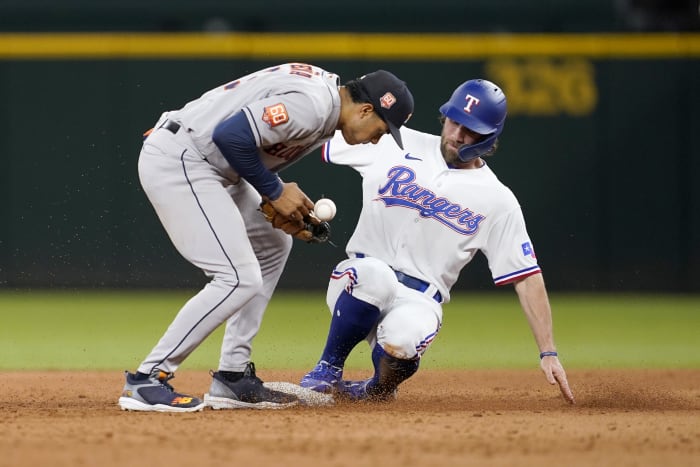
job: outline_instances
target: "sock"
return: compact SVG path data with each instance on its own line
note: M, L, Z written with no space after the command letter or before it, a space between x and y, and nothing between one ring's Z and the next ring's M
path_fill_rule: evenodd
M133 379L139 381L143 380L144 381L148 379L150 375L138 371L134 373L134 375Z
M400 383L404 381L417 372L420 361L419 359L401 359L388 355L384 350L381 345L376 344L372 352L372 359L375 371L372 381L368 383L367 390L368 394L375 396L380 395L387 395L394 391Z
M342 368L349 354L356 345L367 337L379 318L380 312L378 308L354 297L344 290L336 302L334 309L326 344L321 359L331 364Z

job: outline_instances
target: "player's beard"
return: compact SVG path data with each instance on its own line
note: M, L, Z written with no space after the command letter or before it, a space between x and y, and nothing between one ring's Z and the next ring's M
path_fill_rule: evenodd
M455 147L449 143L446 137L442 134L441 139L440 147L443 158L447 164L454 164L460 162L457 149L453 148Z

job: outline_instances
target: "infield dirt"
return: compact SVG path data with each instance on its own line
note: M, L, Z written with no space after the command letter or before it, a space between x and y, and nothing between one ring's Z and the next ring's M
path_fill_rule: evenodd
M578 402L570 407L536 369L531 370L455 371L423 370L401 386L398 400L391 403L341 403L325 408L300 407L276 411L239 410L175 414L121 412L116 403L123 384L122 372L0 372L3 394L0 404L0 466L96 466L103 467L141 465L182 466L347 466L351 467L412 465L449 466L693 466L700 466L700 370L569 370L569 379ZM206 372L182 370L172 382L178 391L201 396L208 389L210 378ZM302 372L257 369L264 381L298 381ZM347 372L348 378L367 376L359 372Z

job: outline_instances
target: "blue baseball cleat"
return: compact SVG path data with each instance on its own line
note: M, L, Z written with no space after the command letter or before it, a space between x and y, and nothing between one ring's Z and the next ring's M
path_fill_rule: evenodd
M335 391L342 378L343 368L331 365L330 363L322 359L314 368L301 379L300 386L322 393L331 393Z
M343 397L352 401L388 402L397 399L397 388L388 389L380 388L374 381L372 377L366 380L356 381L342 380L337 387L339 396Z

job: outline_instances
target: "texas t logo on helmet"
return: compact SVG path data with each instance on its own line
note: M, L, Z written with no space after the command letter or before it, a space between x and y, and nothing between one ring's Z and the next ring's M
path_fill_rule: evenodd
M472 104L473 105L479 105L480 99L470 94L467 94L465 98L467 102L466 106L464 107L464 111L470 113L471 113Z

